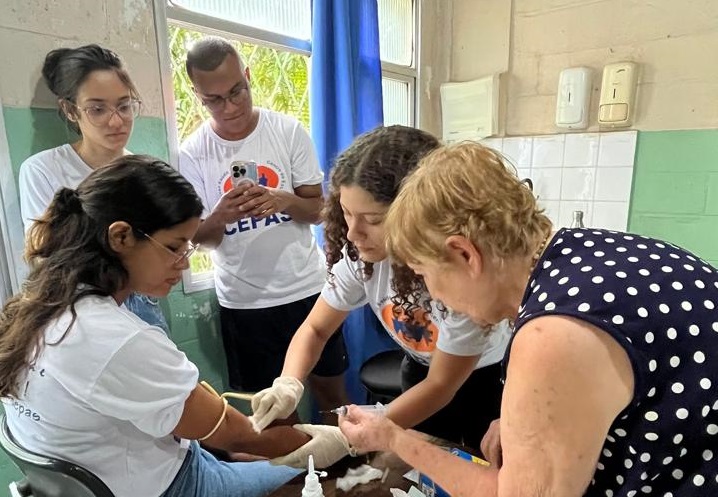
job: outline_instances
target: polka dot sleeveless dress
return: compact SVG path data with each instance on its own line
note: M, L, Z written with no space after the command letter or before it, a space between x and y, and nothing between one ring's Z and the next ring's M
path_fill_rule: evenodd
M567 315L586 321L607 332L628 352L635 378L635 394L633 402L613 423L606 438L593 479L584 495L592 497L626 497L648 495L669 497L718 496L718 308L718 271L694 255L669 243L637 235L586 228L560 230L549 244L531 276L515 326L516 331L530 319L547 314Z

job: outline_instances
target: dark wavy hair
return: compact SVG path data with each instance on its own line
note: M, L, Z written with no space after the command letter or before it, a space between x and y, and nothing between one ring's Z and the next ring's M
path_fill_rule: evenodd
M30 268L30 273L20 292L7 301L0 316L0 397L17 397L19 376L34 363L44 345L55 345L61 342L70 330L76 318L75 302L88 295L110 296L126 287L129 276L119 257L109 245L108 228L115 221L124 221L131 225L140 239L140 231L148 234L177 225L202 214L202 204L193 187L174 169L162 161L146 156L123 156L90 174L75 190L63 188L58 191L43 216L32 225L26 241L25 256ZM44 331L49 322L70 308L73 318L61 339L53 343L44 343Z
M115 52L95 44L91 44L75 48L61 48L53 50L47 54L42 69L42 75L50 91L61 100L75 104L79 88L92 72L100 70L113 70L119 78L128 88L132 97L139 99L139 94L120 58ZM76 114L76 108L61 104L58 114L74 132L80 134L80 129L77 123L68 120L66 113Z
M333 283L332 267L344 257L344 248L350 261L359 261L359 252L347 238L348 227L344 218L340 203L340 186L358 186L370 194L376 202L390 205L396 197L403 180L418 164L421 158L440 145L439 141L429 133L410 127L396 125L385 127L379 127L360 136L344 151L337 157L332 171L328 195L322 215L325 225L325 249L330 283ZM422 278L418 276L406 266L395 264L392 285L396 295L392 300L395 306L401 307L408 318L415 310L422 306L426 312L431 312L431 301ZM362 262L360 278L367 280L373 276L373 263Z

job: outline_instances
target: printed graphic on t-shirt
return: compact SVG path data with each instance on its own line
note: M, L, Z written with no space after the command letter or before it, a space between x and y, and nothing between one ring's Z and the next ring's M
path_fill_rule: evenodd
M279 176L275 170L268 166L261 163L258 167L258 184L265 187L276 188L280 186L280 180Z
M237 223L227 226L224 233L228 236L234 235L257 229L265 228L291 221L293 219L287 214L282 212L269 216L264 219L257 219L253 217L240 219ZM257 170L258 184L265 187L281 189L286 183L285 172L270 161L264 163L258 163ZM219 183L221 195L233 188L229 170L229 165L233 161L230 160Z
M36 422L40 422L42 419L39 413L35 412L32 408L28 407L25 403L17 399L5 399L6 407L6 414L13 412L19 417L23 417L28 420ZM32 378L38 381L44 379L46 376L46 372L45 368L38 368L33 364L28 368L29 370L20 396L26 396ZM12 412L7 406L12 405Z
M381 312L382 319L386 328L392 331L407 348L420 352L431 352L435 349L438 336L438 330L431 320L429 315L422 309L416 309L413 313L413 319L409 319L407 315L402 311L395 315L393 303L388 303L382 307Z

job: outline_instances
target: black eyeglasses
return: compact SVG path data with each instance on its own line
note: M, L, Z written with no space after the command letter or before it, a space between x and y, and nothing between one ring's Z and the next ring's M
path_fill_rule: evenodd
M102 104L95 104L83 107L79 106L73 102L67 101L77 109L85 113L89 122L93 125L98 127L107 125L115 113L125 122L133 121L139 114L141 109L141 100L131 99L121 103L115 107Z
M242 86L233 90L226 96L214 96L207 98L200 97L203 105L211 112L219 112L225 109L228 101L235 105L239 105L248 99L249 95L249 90L247 86Z
M191 257L197 250L201 246L198 244L193 244L191 241L187 241L184 247L179 247L181 249L173 250L142 231L138 229L135 229L140 235L146 238L157 246L161 248L174 257L173 265L178 265Z

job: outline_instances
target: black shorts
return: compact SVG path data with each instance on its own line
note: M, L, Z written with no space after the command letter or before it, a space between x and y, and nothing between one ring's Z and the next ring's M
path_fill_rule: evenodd
M304 321L318 298L319 294L294 302L279 306L261 309L231 309L220 306L220 314L221 330L227 362L230 387L235 390L256 392L270 386L275 378L280 376L289 344L295 332ZM343 335L340 329L329 339L312 374L327 377L340 375L348 368L348 360Z
M499 417L503 387L501 380L502 368L500 362L473 371L456 393L453 399L442 409L424 421L415 426L416 430L479 450L481 441L491 422ZM402 363L402 389L405 391L426 378L429 368L406 356Z

